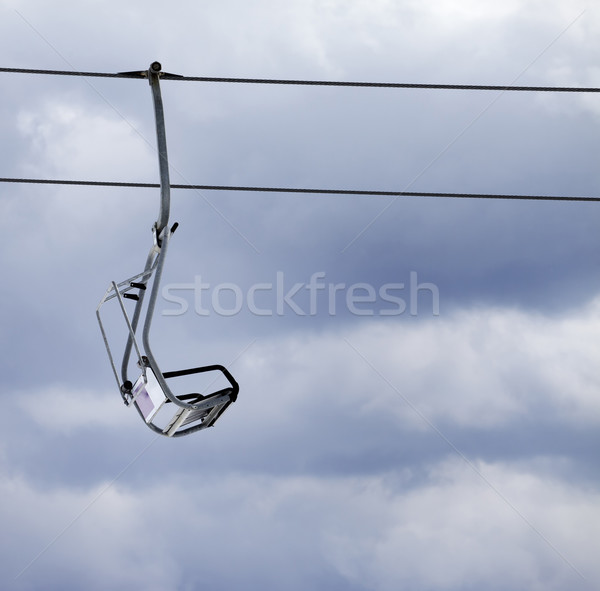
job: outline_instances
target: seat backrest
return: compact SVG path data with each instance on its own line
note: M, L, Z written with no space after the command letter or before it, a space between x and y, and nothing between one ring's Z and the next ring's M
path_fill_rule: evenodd
M132 388L132 394L133 400L146 422L150 423L152 419L167 399L160 386L151 368L147 367L145 377L142 373Z

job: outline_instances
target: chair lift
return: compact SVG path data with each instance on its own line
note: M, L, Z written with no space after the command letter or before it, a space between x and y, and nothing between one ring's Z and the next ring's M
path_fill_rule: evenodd
M221 365L210 365L181 370L162 372L159 367L150 347L149 336L169 241L178 224L168 227L170 204L170 187L163 108L159 80L165 73L161 72L161 63L153 62L147 71L137 72L140 76L148 78L152 92L155 113L159 162L161 199L158 219L153 227L153 243L142 272L119 283L112 281L98 306L96 313L111 366L125 405L135 407L148 426L157 433L170 437L179 437L213 426L230 404L236 400L240 387L227 369ZM127 326L127 334L120 374L117 370L100 312L103 305L111 299L117 300ZM205 393L174 394L166 381L175 378L207 373L220 374L221 382L229 382L226 387ZM140 373L132 383L128 374L133 350ZM131 317L127 312L125 300L136 301ZM144 297L149 290L149 297L143 322L141 321ZM138 339L141 326L141 344Z

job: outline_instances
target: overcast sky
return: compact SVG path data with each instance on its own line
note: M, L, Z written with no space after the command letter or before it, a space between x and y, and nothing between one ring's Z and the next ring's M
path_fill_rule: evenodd
M597 541L600 533L599 429L600 425L600 204L588 203L301 195L173 190L171 220L181 224L171 243L151 339L164 370L216 363L226 365L240 384L240 395L214 428L176 440L157 436L120 400L94 313L107 286L142 271L159 205L157 189L95 188L0 183L2 400L0 452L1 588L19 590L271 590L591 590L600 587ZM0 67L110 72L144 70L157 59L166 72L194 76L428 83L600 87L600 9L594 2L550 0L280 0L204 2L0 0ZM170 81L162 82L172 183L409 191L599 196L600 104L596 94L273 86ZM146 81L0 73L0 177L158 182L152 95Z

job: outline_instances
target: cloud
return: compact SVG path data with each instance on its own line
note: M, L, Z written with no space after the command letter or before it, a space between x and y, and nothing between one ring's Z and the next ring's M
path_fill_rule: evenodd
M91 113L87 106L83 106L81 97L72 92L69 98L63 97L31 107L18 113L18 129L28 140L31 151L27 172L31 174L51 174L59 178L72 178L77 175L84 180L104 180L105 171L110 171L113 179L140 177L154 169L153 136L147 139L144 131L138 129L139 125L129 114L125 120L116 113L109 112L110 105L97 108ZM104 96L99 91L98 102L102 104ZM122 153L126 153L130 156L123 161Z
M592 544L597 526L597 494L500 464L476 466L485 480L458 459L433 466L424 485L407 489L400 474L358 478L268 477L236 474L218 478L189 474L151 488L138 489L116 484L89 505L104 488L78 492L42 493L19 481L3 482L3 521L17 534L11 547L11 563L1 566L7 581L88 506L78 519L22 574L14 588L34 588L48 570L69 589L75 584L92 589L106 588L123 589L134 583L152 589L182 589L203 583L217 589L243 585L247 588L316 588L397 589L399 585L430 589L468 589L483 585L491 589L564 589L571 585L590 590L598 576ZM502 491L503 499L485 481L494 482Z
M523 313L515 309L485 308L468 310L412 324L406 321L373 323L343 332L328 332L254 345L242 358L244 382L249 383L252 396L273 400L269 407L297 405L306 410L319 401L323 406L332 405L344 413L355 413L357 419L384 412L389 416L396 416L404 428L429 429L424 417L434 422L484 428L509 425L512 421L529 416L553 416L570 425L596 425L598 379L596 375L593 344L600 330L598 300L583 310L556 316ZM285 380L277 385L277 375L285 376ZM321 392L329 392L323 399Z
M18 392L18 404L26 413L30 419L40 427L66 435L71 435L74 431L102 427L106 429L122 428L131 423L117 405L113 404L115 400L113 393L107 394L102 394L84 387L73 390L66 386L53 385L36 392Z
M566 548L572 542L573 522L592 518L596 501L593 495L584 500L577 494L577 516L563 505L571 493L562 483L548 482L530 474L517 472L505 466L477 466L487 481L501 483L503 500L467 467L459 461L451 461L435 467L430 484L404 494L392 493L384 486L374 485L356 498L353 514L358 522L372 518L368 511L379 506L377 526L373 528L372 537L347 533L334 539L332 547L339 552L338 563L350 580L369 581L368 588L390 589L405 585L430 589L470 589L482 585L488 588L561 588L570 580L578 585L582 582L572 566L564 565L570 555L588 574L595 570L584 540L569 552ZM548 545L552 542L566 549L566 555ZM593 528L584 528L584 537L590 535ZM530 525L520 518L519 513L526 515ZM553 514L557 518L552 528Z

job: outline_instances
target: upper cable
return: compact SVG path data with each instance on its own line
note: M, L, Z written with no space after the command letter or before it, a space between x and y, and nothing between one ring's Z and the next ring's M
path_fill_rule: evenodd
M493 85L459 84L375 82L312 80L289 79L250 78L197 76L183 76L160 71L161 80L221 83L260 84L310 86L349 87L376 88L421 89L454 90L504 91L539 92L594 93L600 92L600 87L551 86ZM147 71L138 71L111 73L103 72L75 71L0 67L0 73L10 73L89 77L120 78L139 79L147 76Z

